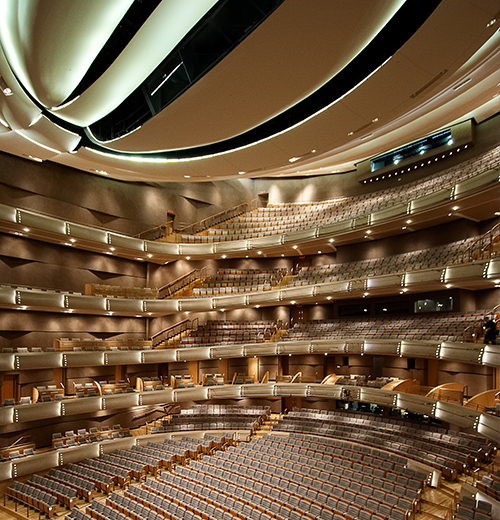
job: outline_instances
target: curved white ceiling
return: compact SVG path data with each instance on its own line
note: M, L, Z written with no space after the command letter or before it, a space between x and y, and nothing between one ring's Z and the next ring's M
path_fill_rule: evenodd
M72 1L62 0L52 0L48 3L41 0L3 0L0 4L0 39L2 47L13 71L32 96L46 107L58 106L74 90L98 53L105 43L134 0L115 0L111 2L103 2L99 0Z
M239 178L238 171L248 177L322 174L353 169L357 162L471 116L480 121L500 111L498 68L500 41L497 0L444 0L419 30L391 59L362 84L322 113L291 130L253 146L219 156L179 161L144 161L138 158L106 157L82 148L70 154L80 139L64 131L49 131L46 119L38 120L40 113L15 82L10 65L27 90L45 106L56 105L70 93L111 31L130 1L104 3L99 0L53 0L47 10L47 3L33 0L5 0L0 3L0 33L4 57L0 55L0 74L15 95L0 97L0 149L17 155L38 157L89 171L101 171L122 180L187 181ZM232 137L274 117L316 90L360 52L403 1L346 2L286 0L273 14L220 63L167 108L135 132L106 146L129 152L188 148ZM178 1L164 0L112 66L78 100L54 114L78 124L88 124L113 108L154 68L174 42L161 34ZM183 29L194 22L214 3L210 0L199 1L203 6ZM300 158L291 164L290 157Z

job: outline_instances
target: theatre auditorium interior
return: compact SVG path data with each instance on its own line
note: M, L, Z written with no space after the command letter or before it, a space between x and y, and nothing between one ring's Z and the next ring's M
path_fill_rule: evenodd
M76 520L500 520L500 245L500 4L498 0L173 0L0 0L0 520L37 517Z

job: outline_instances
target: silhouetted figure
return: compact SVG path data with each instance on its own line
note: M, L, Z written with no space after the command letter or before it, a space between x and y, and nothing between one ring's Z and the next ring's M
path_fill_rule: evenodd
M493 317L491 317L485 324L484 328L485 328L484 344L495 344L497 335L498 333L495 322L493 321Z

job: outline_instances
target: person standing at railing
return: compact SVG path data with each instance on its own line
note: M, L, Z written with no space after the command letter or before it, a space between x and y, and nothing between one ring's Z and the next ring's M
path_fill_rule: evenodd
M486 344L495 344L498 333L497 329L496 324L493 319L494 318L493 316L485 323L484 327L485 331L484 342Z

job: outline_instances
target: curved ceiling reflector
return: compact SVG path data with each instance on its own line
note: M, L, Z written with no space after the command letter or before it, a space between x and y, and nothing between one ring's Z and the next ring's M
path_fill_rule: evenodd
M347 65L329 81L308 97L282 113L260 125L246 132L228 139L204 146L166 151L135 153L112 150L96 140L94 133L97 126L92 124L81 144L92 151L105 155L137 161L169 162L193 160L227 153L244 148L271 138L301 124L330 106L342 98L377 71L387 60L412 37L439 5L442 0L433 0L423 4L417 0L407 0L371 42ZM170 67L162 74L156 74L156 83L151 83L149 97L152 98L151 91L156 95L167 85L166 90L170 89L170 82L178 81L182 82L186 73L186 65L181 55L170 62ZM130 115L130 121L135 117L139 120L128 126L130 132L141 125L137 123L147 119L141 119L136 106L136 112ZM138 104L152 104L152 100L144 97L142 93L136 92ZM103 131L98 135L112 135ZM123 125L123 121L117 121L117 125ZM106 125L115 123L110 119ZM160 84L164 78L165 85Z
M135 0L126 13L92 63L80 82L70 95L60 105L65 105L69 103L79 96L105 72L135 35L162 0Z

